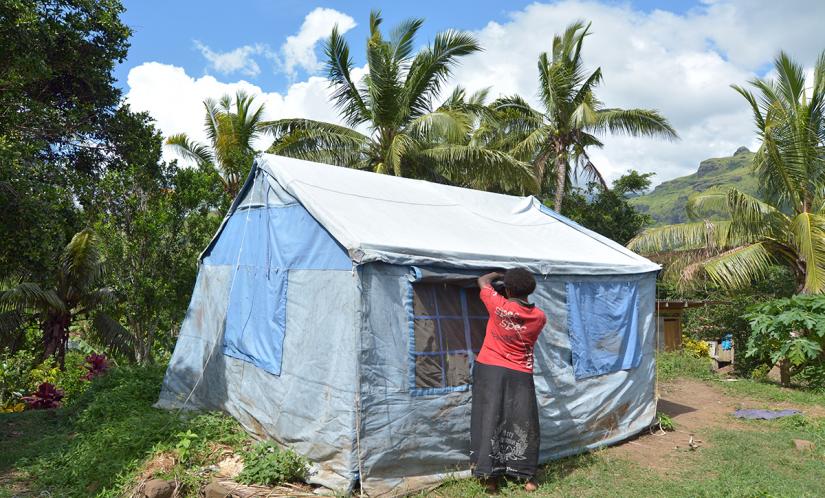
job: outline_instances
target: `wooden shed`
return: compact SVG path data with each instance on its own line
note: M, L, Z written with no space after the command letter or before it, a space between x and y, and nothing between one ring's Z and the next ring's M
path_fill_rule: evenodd
M672 351L677 350L681 347L682 341L682 314L684 310L692 308L702 307L712 303L705 301L673 300L657 300L657 314L658 320L657 333L657 349L660 351Z

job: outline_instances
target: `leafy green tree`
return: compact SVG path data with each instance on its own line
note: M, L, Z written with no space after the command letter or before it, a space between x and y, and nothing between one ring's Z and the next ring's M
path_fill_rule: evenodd
M168 164L161 161L161 136L145 114L132 115L128 130L133 139L120 156L122 164L106 173L96 187L98 208L95 213L95 228L102 242L108 269L106 280L119 298L110 311L126 328L130 337L130 356L139 363L151 362L159 349L172 347L174 335L185 313L196 275L198 254L209 241L221 220L218 210L227 196L213 186L220 184L220 176L208 163L192 168L179 169L175 163Z
M54 356L63 368L70 327L79 320L90 320L98 340L112 350L121 351L128 347L129 340L127 332L115 321L100 309L114 300L113 290L101 285L104 269L98 238L92 230L85 229L74 236L61 255L52 286L47 287L31 282L17 282L0 290L0 327L4 333L23 324L28 316L35 316L39 322L43 333L43 358Z
M131 30L119 20L124 8L118 0L42 0L26 1L4 0L0 5L0 122L0 136L11 142L27 146L35 143L38 154L51 157L71 157L75 159L87 140L101 131L99 117L110 112L119 103L121 92L114 84L112 69L126 57ZM89 164L71 165L67 167L85 167Z
M534 109L520 96L503 97L493 102L492 108L497 111L498 132L488 139L491 145L510 152L517 159L532 162L536 182L540 185L542 194L552 192L554 210L561 212L566 189L573 185L575 177L582 174L606 187L606 183L587 153L588 148L604 146L598 137L607 133L618 133L633 136L646 136L676 139L677 134L668 121L655 110L608 108L595 95L596 88L603 80L601 69L597 68L589 73L585 70L581 56L582 44L589 31L590 24L575 22L567 27L563 34L554 36L551 54L542 53L538 59L539 81L539 94L542 110Z
M72 235L83 227L82 212L76 206L84 200L78 195L77 186L92 184L98 173L107 167L109 119L120 102L121 92L115 85L112 70L126 55L130 30L121 22L122 4L116 0L5 0L0 2L0 207L0 231L4 239L0 247L0 276L16 275L42 285L52 283L55 263Z
M82 213L77 209L71 189L57 182L49 181L53 173L47 164L37 161L25 163L18 157L0 157L0 231L2 238L0 245L0 276L18 275L29 281L45 284L52 279L54 263L58 259L66 243L82 226Z
M369 72L361 81L355 81L352 75L353 65L348 44L335 27L325 45L327 73L333 89L333 100L347 126L305 119L283 119L267 124L275 140L268 152L382 173L478 187L500 185L513 190L534 190L528 165L515 160L507 154L468 141L477 117L470 107L452 105L450 100L440 107L433 104L460 58L480 50L478 43L470 34L450 30L436 34L432 44L414 54L415 37L424 22L420 18L401 22L386 39L379 28L383 22L379 11L370 15L370 33L366 47Z
M688 199L688 213L692 222L648 229L629 243L629 248L673 262L668 271L672 277L688 283L706 275L721 287L742 288L763 277L773 264L788 266L794 276L797 292L818 293L825 291L825 196L825 52L820 56L814 69L812 88L806 88L803 68L783 52L775 59L776 78L771 80L755 79L749 83L759 91L758 97L744 88L733 86L750 104L762 143L754 158L754 165L760 180L764 201L733 188L705 192ZM719 222L701 218L705 212L725 213L727 218Z
M569 191L566 196L562 213L582 225L624 245L640 232L646 226L652 224L652 217L638 211L628 202L628 195L641 193L649 188L651 173L644 174L632 170L614 181L612 189L607 189L595 182L590 182L586 188L576 188Z
M772 364L778 363L787 367L781 369L781 383L786 386L790 384L791 378L806 369L817 368L820 377L825 375L825 295L798 295L788 298L784 298L766 302L755 307L744 316L750 322L752 333L747 344L747 355L761 359Z
M233 98L226 94L218 101L207 99L204 103L206 113L205 120L205 131L210 142L209 146L196 142L183 133L168 137L166 143L184 158L193 160L200 166L213 166L220 171L225 190L230 198L235 198L250 169L255 156L254 141L265 132L267 123L262 120L264 105L254 107L254 98L239 90Z

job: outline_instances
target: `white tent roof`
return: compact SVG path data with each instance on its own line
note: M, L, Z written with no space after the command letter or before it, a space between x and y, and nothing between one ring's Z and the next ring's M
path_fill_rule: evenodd
M523 266L539 274L625 274L658 271L659 266L620 245L565 218L545 207L534 197L516 197L355 170L273 155L264 154L256 163L294 197L347 249L354 262L363 263L374 261L408 265L440 265L480 269Z

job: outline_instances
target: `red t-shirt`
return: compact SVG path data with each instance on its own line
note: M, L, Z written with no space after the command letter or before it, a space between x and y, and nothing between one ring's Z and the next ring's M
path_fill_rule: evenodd
M490 316L487 326L484 341L476 360L484 364L498 366L528 373L533 373L533 353L534 345L546 322L546 316L541 310L535 307L529 307L507 299L488 285L480 290L480 299L485 305Z

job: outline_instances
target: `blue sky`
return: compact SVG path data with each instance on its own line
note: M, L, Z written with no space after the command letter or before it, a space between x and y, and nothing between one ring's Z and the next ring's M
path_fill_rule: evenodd
M329 84L324 78L322 44L335 23L342 27L351 47L356 79L365 73L364 47L371 8L382 9L386 31L409 16L426 19L416 41L420 47L431 41L435 33L450 28L467 31L477 38L485 51L463 58L449 82L472 91L489 87L491 98L517 93L537 105L536 59L541 52L549 50L552 37L576 19L592 21L592 34L585 42L583 56L587 67L601 67L605 80L596 93L607 106L657 109L672 122L681 139L674 142L611 136L604 137L604 148L590 154L602 174L613 179L629 169L655 173L655 183L694 172L702 159L731 155L741 145L754 148L757 144L747 103L730 88L731 84L745 85L754 77L770 76L771 60L783 49L808 68L825 47L825 0L727 0L671 1L557 0L547 1L439 0L355 2L351 1L303 2L295 0L193 1L126 0L125 22L134 29L128 59L117 67L115 75L132 109L149 112L164 135L183 132L203 141L203 100L242 90L255 95L267 118L297 117L339 122L339 115L329 102Z
M388 26L410 17L423 17L425 21L419 40L430 40L435 33L445 29L478 30L491 21L506 22L510 13L534 2L519 0L447 0L379 1L372 3L349 1L308 2L299 0L193 1L129 0L125 2L126 10L124 20L134 31L127 60L118 67L115 74L120 85L124 87L129 69L144 62L158 61L183 67L190 75L202 74L208 70L203 57L194 42L198 41L213 50L223 52L248 44L265 43L273 47L279 47L287 37L295 33L306 15L316 7L328 8L349 14L359 24L348 33L356 65L364 63L364 42L367 36L369 11L374 8L381 9ZM610 4L628 4L642 11L661 9L681 13L700 4L694 1L658 1L645 0L630 2L604 2ZM288 76L269 67L254 78L255 82L268 89L278 91L284 90L290 82ZM306 72L299 69L298 76L307 76Z

